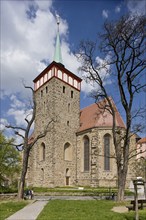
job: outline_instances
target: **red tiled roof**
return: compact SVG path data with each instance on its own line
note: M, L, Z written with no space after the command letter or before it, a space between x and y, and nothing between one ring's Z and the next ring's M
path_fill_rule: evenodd
M112 116L108 110L104 110L99 107L99 106L100 105L95 103L91 105L86 107L80 111L80 127L79 132L82 131L92 128L97 127L112 127L113 123L113 119ZM116 126L120 127L125 128L125 125L122 118L115 105L113 101L112 100L116 113ZM102 100L102 102L99 103L101 104L103 105L104 102Z
M146 137L142 138L136 143L141 144L142 143L146 143Z

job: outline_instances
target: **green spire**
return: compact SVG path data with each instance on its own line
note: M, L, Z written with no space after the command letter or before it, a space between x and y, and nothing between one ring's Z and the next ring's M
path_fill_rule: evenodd
M60 16L56 15L58 28L56 40L56 44L54 56L54 61L58 63L62 63L62 57L60 43L59 28L60 20L59 22L59 17Z

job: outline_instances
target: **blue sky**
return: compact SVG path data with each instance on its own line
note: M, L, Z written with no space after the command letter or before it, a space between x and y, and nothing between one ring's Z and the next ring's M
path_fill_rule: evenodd
M54 50L57 28L55 14L56 13L60 15L60 27L61 45L63 62L66 68L80 76L78 72L79 63L74 55L74 52L77 48L81 40L97 40L97 34L102 31L102 26L105 20L114 20L128 12L135 13L144 14L146 9L146 0L71 0L59 0L21 1L4 0L0 1L1 7L1 77L1 124L2 128L10 121L20 126L24 125L24 116L30 113L30 109L28 106L30 94L23 88L22 79L28 85L33 86L32 81L45 67L44 60L50 63L53 61ZM88 95L92 88L90 84L86 84L83 80L82 84L81 101L81 108L82 108L94 102ZM97 53L97 57L99 57L100 53Z

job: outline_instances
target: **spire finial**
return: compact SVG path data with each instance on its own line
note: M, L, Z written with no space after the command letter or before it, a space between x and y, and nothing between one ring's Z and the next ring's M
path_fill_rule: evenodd
M60 18L60 17L57 13L56 15L56 19L58 27L58 32L59 30Z
M56 40L56 44L54 57L54 61L58 63L62 63L62 57L61 53L60 40L59 31L60 17L57 13L55 16L56 16L56 20L58 28L57 36Z

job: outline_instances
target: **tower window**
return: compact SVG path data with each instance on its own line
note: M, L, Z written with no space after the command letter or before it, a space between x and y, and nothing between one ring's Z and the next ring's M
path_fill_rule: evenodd
M68 113L70 113L70 103L68 103Z
M48 87L46 85L46 93L48 93Z
M73 98L73 91L71 91L71 98Z
M45 159L45 145L42 141L40 148L40 161L44 161Z
M43 90L41 90L41 97L43 97Z
M63 86L63 93L65 93L65 86Z
M69 121L67 121L67 126L69 126Z

